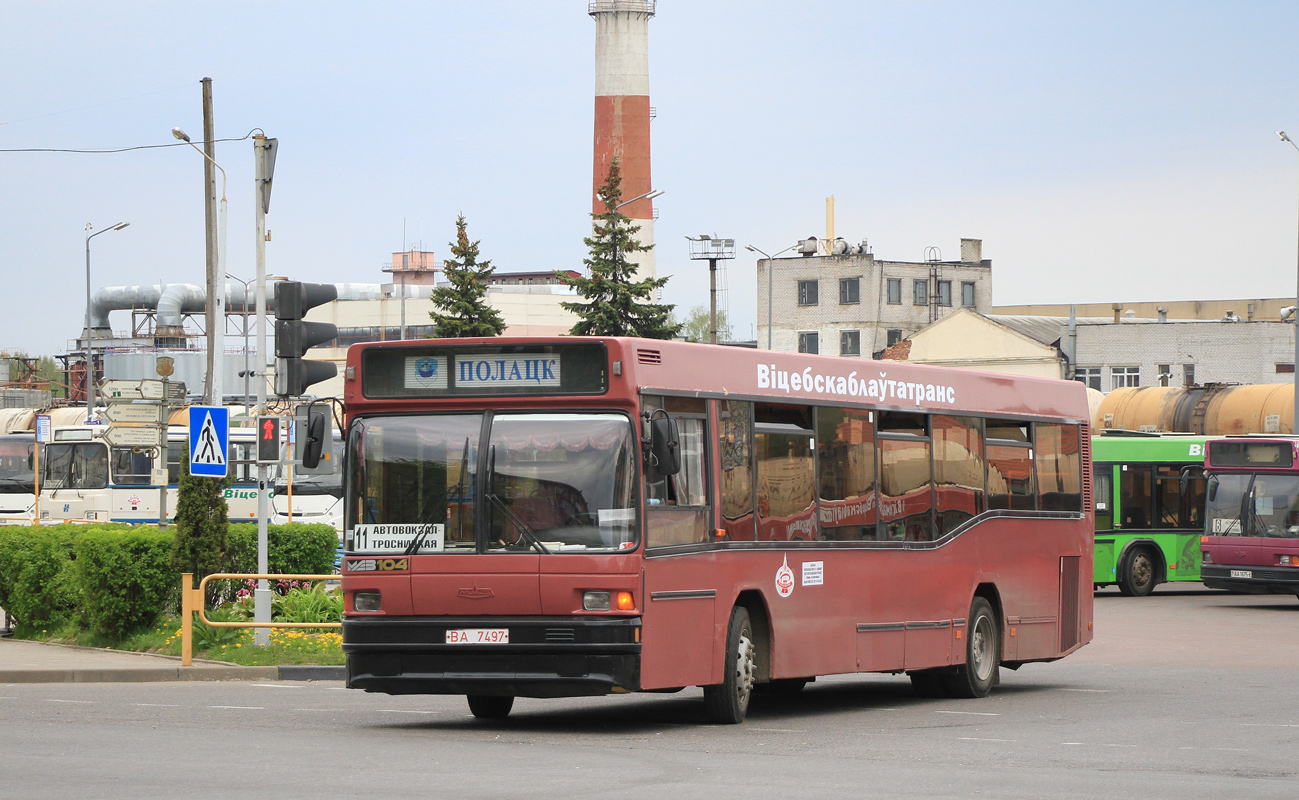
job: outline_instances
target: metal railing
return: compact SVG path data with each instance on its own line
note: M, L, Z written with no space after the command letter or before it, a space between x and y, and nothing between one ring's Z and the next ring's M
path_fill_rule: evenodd
M646 13L651 15L655 14L656 0L599 0L588 4L588 14L592 15L597 13L620 12Z
M193 617L196 612L203 624L210 627L245 628L341 628L341 622L276 622L234 621L226 622L209 620L205 613L205 589L208 581L225 579L244 580L252 579L314 581L336 581L340 576L333 574L324 575L304 574L256 574L214 573L202 578L197 588L193 588L193 573L182 573L182 647L181 660L182 666L192 666L192 649Z

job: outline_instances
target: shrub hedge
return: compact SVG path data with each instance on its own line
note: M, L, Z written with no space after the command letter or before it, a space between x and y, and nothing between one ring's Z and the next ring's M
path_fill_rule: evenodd
M118 635L152 622L158 613L175 607L181 578L171 563L175 528L161 531L154 526L104 523L87 525L25 526L0 526L0 606L22 624L33 625L71 621L108 635ZM271 525L268 534L269 565L271 573L331 573L338 541L336 531L326 524ZM256 573L256 524L232 524L223 572Z

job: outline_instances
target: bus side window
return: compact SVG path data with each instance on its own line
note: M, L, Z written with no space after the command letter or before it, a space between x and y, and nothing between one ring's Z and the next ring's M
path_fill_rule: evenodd
M1110 530L1113 526L1113 463L1094 464L1093 484L1094 488L1094 507L1096 518L1095 526L1097 530Z
M643 398L643 411L664 410L672 416L677 425L680 450L680 471L671 477L661 475L646 467L647 547L702 543L709 541L710 525L705 477L708 463L705 446L707 426L705 401L692 398L648 397Z
M928 541L934 539L931 437L929 433L929 418L922 414L889 411L879 413L877 431L880 460L880 516L885 538L896 541Z
M739 541L752 541L754 537L753 458L753 404L745 401L723 400L718 403L719 418L718 443L721 464L720 487L722 523L729 539Z
M1033 450L1029 436L1029 424L999 420L988 420L986 424L987 482L988 509L1032 510L1036 507L1037 494L1034 477Z
M1036 423L1034 433L1037 482L1040 494L1038 509L1052 511L1082 511L1081 464L1081 440L1078 426L1046 423Z
M817 464L819 476L819 514L823 538L833 540L870 540L876 538L877 519L876 510L875 464L876 460L874 430L870 412L865 410L819 407L816 412L817 438Z

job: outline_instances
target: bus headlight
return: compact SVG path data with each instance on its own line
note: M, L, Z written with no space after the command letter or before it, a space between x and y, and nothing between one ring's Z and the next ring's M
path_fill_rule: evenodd
M380 610L381 596L379 592L358 592L353 595L353 607L356 612L376 612Z
M609 591L588 591L583 593L583 609L589 611L609 611L611 608L611 596Z

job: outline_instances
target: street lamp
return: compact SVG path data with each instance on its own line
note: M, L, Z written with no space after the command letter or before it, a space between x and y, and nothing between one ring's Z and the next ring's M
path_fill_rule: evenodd
M96 236L106 232L120 230L129 226L129 222L121 222L110 227L94 233L88 233L85 240L86 252L86 304L85 321L86 345L85 349L86 357L86 374L85 378L86 396L86 424L92 424L94 419L94 363L90 312L91 304L91 259L90 240ZM86 227L87 233L94 228L91 224L87 222Z
M717 333L716 282L717 260L722 259L734 259L734 239L724 239L705 234L696 237L686 236L690 243L690 259L695 260L708 260L710 265L710 343L717 344Z
M175 138L188 144L222 173L222 193L218 218L218 231L215 269L209 268L207 283L212 296L208 298L208 305L212 312L211 321L208 326L208 402L212 405L222 405L224 387L223 362L225 313L224 304L224 285L217 277L224 273L227 207L226 190L227 175L224 169L213 158L191 141L186 132L179 127L173 127L172 134Z
M1294 403L1292 423L1292 432L1299 435L1299 311L1295 312L1292 324L1295 329L1295 360L1294 383ZM1291 144L1299 153L1299 145L1290 139L1284 131L1276 131L1281 141ZM1297 251L1297 301L1299 301L1299 251Z
M774 280L774 257L780 255L793 249L798 246L797 243L776 253L775 256L769 255L764 251L751 245L746 245L747 250L763 255L768 261L768 326L767 349L772 351L772 334L773 322L772 315L773 311L772 304L772 288Z
M615 213L622 207L643 199L647 199L651 200L664 194L665 190L652 190L617 204L612 208ZM611 232L614 250L613 254L614 258L614 268L617 270L619 259L616 234L617 230L617 219L611 221L612 228Z

